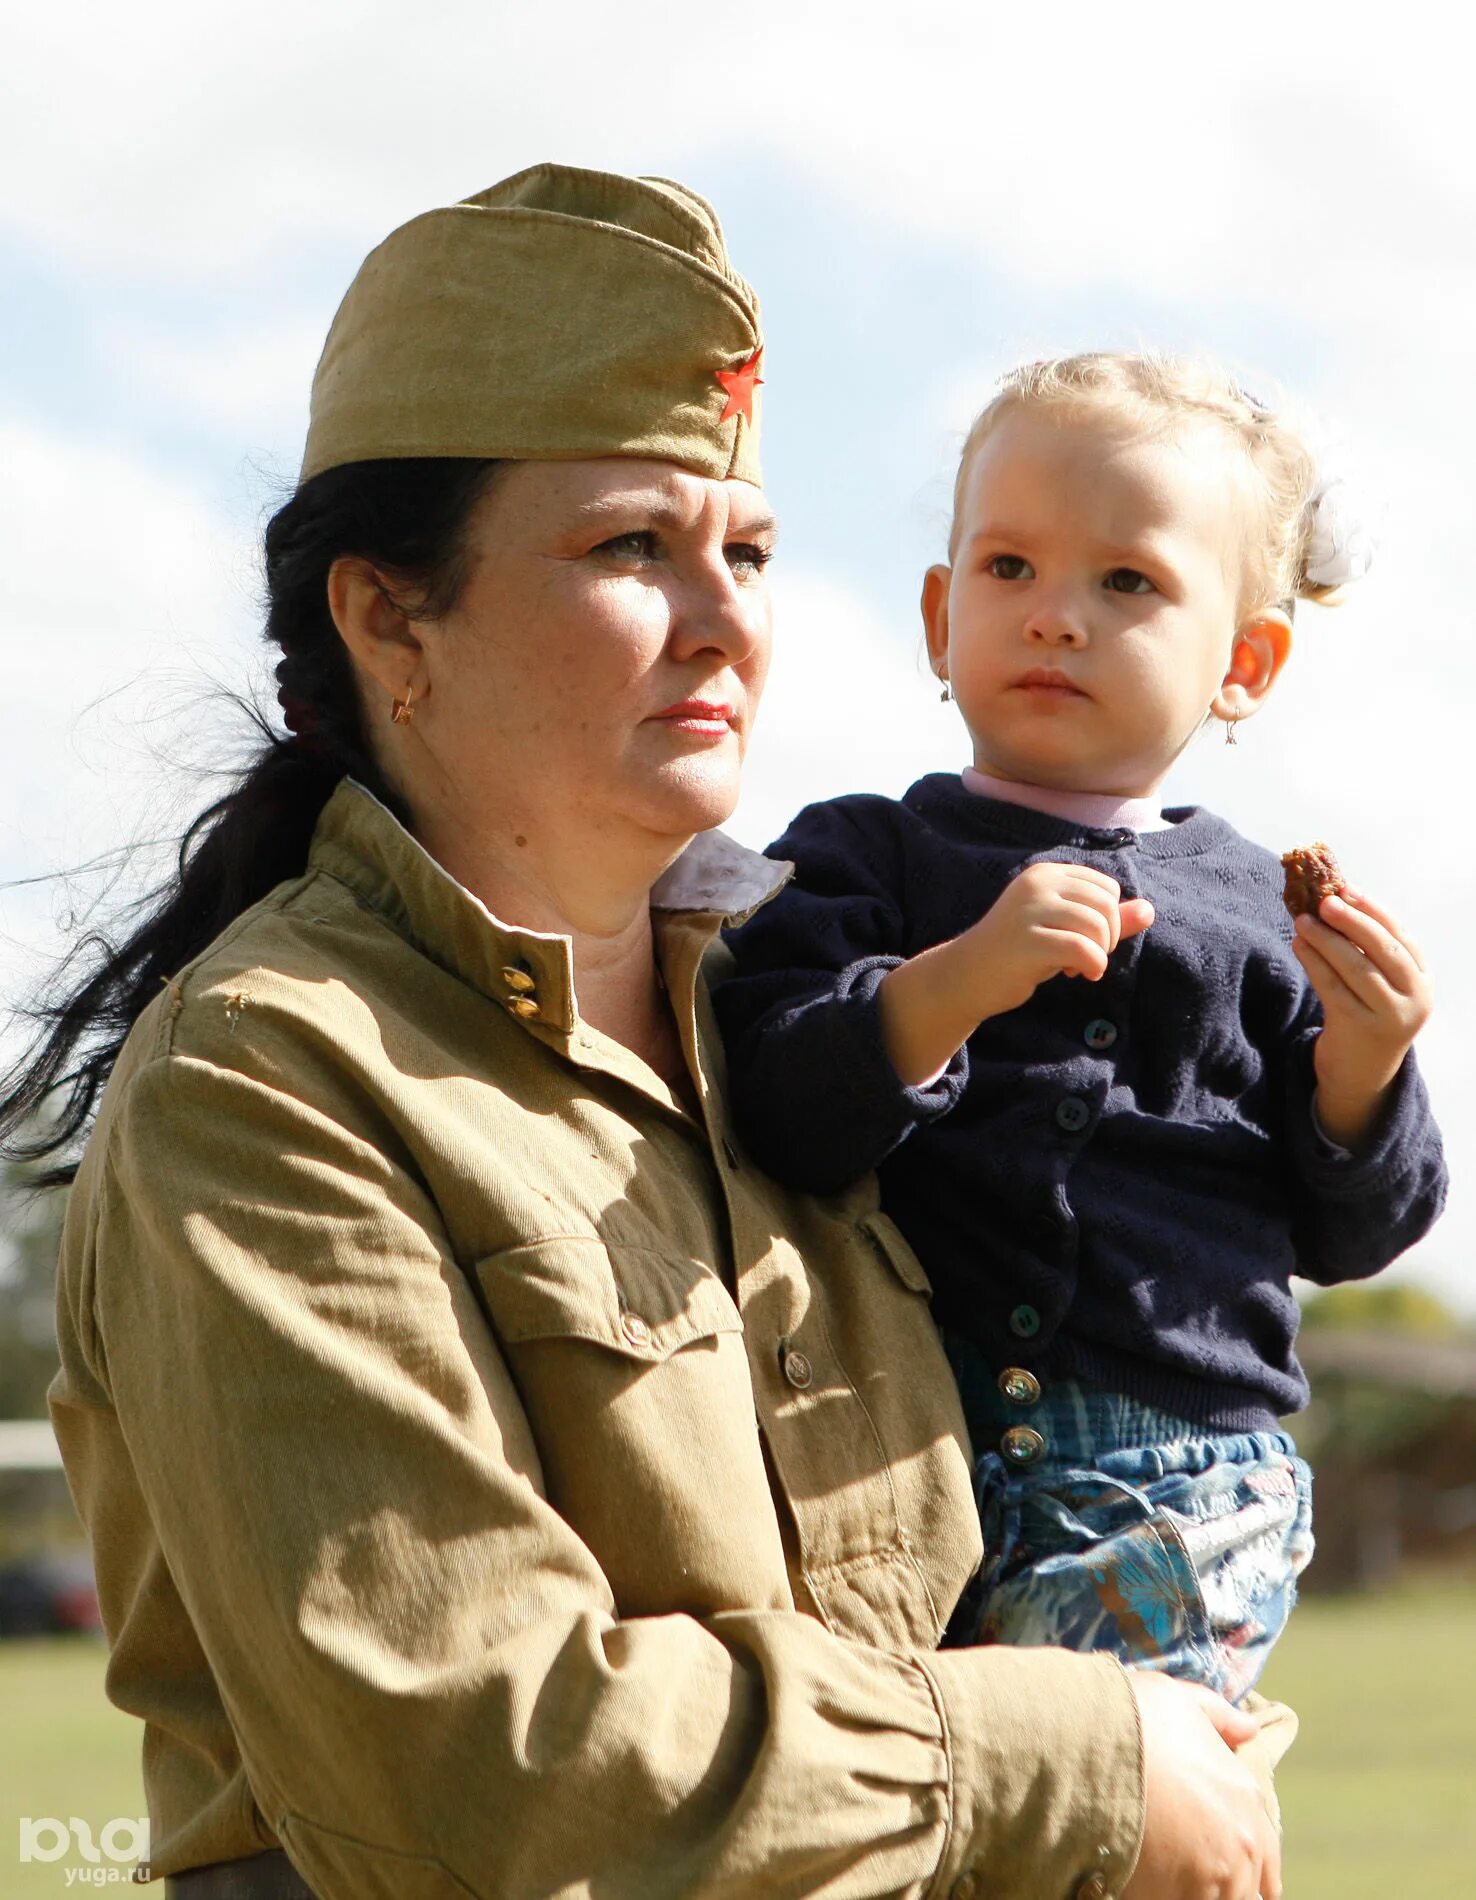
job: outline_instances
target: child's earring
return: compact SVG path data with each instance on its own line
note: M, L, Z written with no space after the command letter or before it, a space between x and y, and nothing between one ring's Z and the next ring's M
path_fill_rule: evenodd
M1235 728L1238 721L1239 715L1232 712L1229 716L1226 729L1226 745L1236 746Z
M940 702L949 703L954 699L950 680L945 676L940 676L942 680L942 688L940 694Z

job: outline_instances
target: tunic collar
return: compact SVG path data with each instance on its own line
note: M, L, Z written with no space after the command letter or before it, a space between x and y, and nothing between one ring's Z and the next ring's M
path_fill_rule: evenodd
M308 863L340 880L430 957L533 1024L567 1034L576 1027L571 939L503 921L441 865L383 803L358 782L345 777L331 795L318 821ZM705 941L728 923L741 922L780 888L793 869L752 851L718 831L699 834L657 882L650 897L660 936L663 920L699 926Z

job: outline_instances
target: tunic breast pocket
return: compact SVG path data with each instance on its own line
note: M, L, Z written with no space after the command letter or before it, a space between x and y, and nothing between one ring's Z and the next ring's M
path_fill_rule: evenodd
M606 1245L595 1238L555 1237L509 1249L476 1262L475 1277L537 1442L548 1499L587 1544L607 1574L621 1615L694 1612L789 1603L782 1547L760 1446L740 1312L719 1278L701 1262L651 1250Z

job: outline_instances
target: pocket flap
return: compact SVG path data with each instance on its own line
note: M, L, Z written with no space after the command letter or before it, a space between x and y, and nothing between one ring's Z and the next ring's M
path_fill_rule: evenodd
M933 1289L930 1280L910 1245L890 1217L878 1210L864 1217L858 1226L870 1237L902 1283L915 1293L931 1294Z
M609 1247L590 1237L556 1237L501 1251L476 1263L475 1271L497 1332L509 1343L549 1338L579 1338L644 1361L657 1361L695 1340L744 1330L739 1309L716 1275L703 1263L674 1254L626 1246Z

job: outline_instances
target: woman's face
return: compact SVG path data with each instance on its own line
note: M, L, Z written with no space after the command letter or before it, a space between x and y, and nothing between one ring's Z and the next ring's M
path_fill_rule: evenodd
M677 841L726 820L737 801L743 760L769 660L772 609L763 572L777 532L761 490L743 481L707 479L667 461L611 458L576 462L518 462L500 470L469 524L469 578L451 614L421 629L430 678L420 735L459 802L521 843L529 833L576 825L591 838L629 828Z

